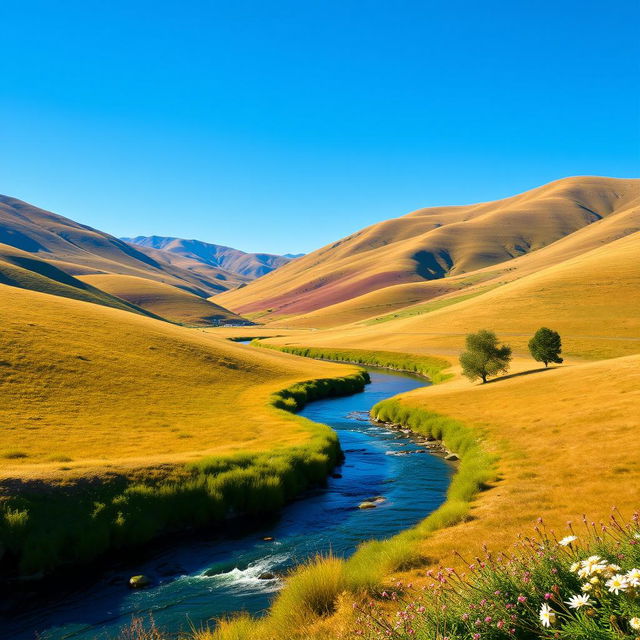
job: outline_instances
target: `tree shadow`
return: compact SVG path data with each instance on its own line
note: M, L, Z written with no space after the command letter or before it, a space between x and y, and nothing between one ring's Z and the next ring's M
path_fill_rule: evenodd
M488 380L486 384L490 384L495 382L502 381L509 379L528 375L547 371L551 371L560 367L556 366L550 366L548 367L542 367L534 369L507 375Z

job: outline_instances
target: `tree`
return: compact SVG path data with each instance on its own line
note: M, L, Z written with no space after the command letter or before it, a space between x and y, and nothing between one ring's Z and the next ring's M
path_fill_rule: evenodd
M529 350L532 356L537 361L544 362L546 368L549 362L558 363L563 363L563 358L559 356L562 350L561 339L559 333L545 327L541 327L535 334L528 344Z
M482 330L477 333L466 335L466 351L461 354L459 359L463 370L463 374L472 381L480 377L485 384L488 377L508 370L511 354L511 348L507 345L500 346L497 337L494 332L487 330Z

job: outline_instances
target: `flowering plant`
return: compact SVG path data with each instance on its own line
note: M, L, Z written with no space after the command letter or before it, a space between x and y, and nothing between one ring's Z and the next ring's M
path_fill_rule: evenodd
M512 551L494 554L485 548L482 556L470 560L457 553L462 569L446 568L425 571L420 587L398 583L375 598L355 605L358 613L352 636L376 640L385 638L435 640L530 640L534 639L583 640L640 640L640 530L638 513L627 523L615 509L608 523L597 525L584 517L580 533L569 523L570 534L560 539L539 520L532 536L520 536Z

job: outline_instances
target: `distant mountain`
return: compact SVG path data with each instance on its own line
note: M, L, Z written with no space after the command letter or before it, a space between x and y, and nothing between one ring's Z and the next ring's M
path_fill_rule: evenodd
M287 253L282 256L290 259L294 259L302 257L306 254L302 253L301 253L295 254Z
M225 246L203 242L198 240L157 236L139 236L132 238L122 238L122 240L137 248L150 249L163 253L150 255L162 255L174 264L183 268L188 268L188 264L185 260L198 262L213 267L219 268L251 280L258 278L284 265L303 254L281 256L265 253L249 253ZM170 258L165 254L171 254Z
M207 300L210 296L245 283L248 279L218 268L184 269L163 258L164 254L150 255L106 233L8 196L0 195L0 283L12 286L94 303L179 322L204 326L223 322L244 323L243 318Z

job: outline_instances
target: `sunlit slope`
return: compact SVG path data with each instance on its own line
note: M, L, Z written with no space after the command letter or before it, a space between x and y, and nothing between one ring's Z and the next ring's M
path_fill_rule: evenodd
M508 261L461 275L435 280L391 286L301 315L276 320L270 324L281 324L290 327L312 327L323 328L361 321L369 323L384 321L409 315L419 315L475 296L529 274L562 262L598 247L602 246L640 230L640 195L618 208L615 214L595 222L543 248ZM261 320L268 320L268 314L262 316Z
M0 284L0 397L0 450L2 475L37 476L44 474L68 474L171 463L198 458L202 454L263 450L304 441L308 436L299 423L267 406L270 394L300 380L343 375L353 368L293 357L273 351L235 344L202 330L189 329L107 307L7 286Z
M52 264L29 253L9 246L0 244L0 284L12 286L84 301L148 315L153 314L125 300L116 297L68 274Z
M216 278L186 270L164 261L160 258L153 258L122 241L108 234L11 197L0 195L0 242L33 254L72 275L91 273L114 273L140 276L186 288L199 295L206 296L216 293L223 288L216 284Z
M269 313L271 317L300 315L387 287L460 275L495 265L542 248L595 222L628 210L639 194L640 181L593 177L580 177L561 180L505 200L466 206L425 209L372 226L299 259L239 290L221 294L217 302L240 313Z
M205 299L170 285L134 276L106 274L78 276L78 279L97 288L173 322L201 326L207 326L222 321L244 321L241 317Z
M465 334L483 328L493 329L520 353L527 353L527 339L541 326L550 326L561 333L567 355L588 358L605 358L640 352L640 231L555 265L537 271L472 298L417 316L391 319L387 322L356 325L308 334L304 338L305 346L326 346L386 349L409 352L456 355L463 347ZM277 343L295 340L275 339Z
M403 394L402 404L453 417L474 428L487 449L499 456L498 468L500 480L494 488L481 494L472 510L471 521L438 532L424 542L424 551L434 564L454 561L453 551L457 550L472 558L485 542L494 550L508 548L519 533L528 531L537 518L543 517L548 527L564 530L567 520L578 526L583 513L591 520L608 519L612 504L628 515L637 509L640 476L640 355L561 367L482 385L470 385L457 389L442 385Z

